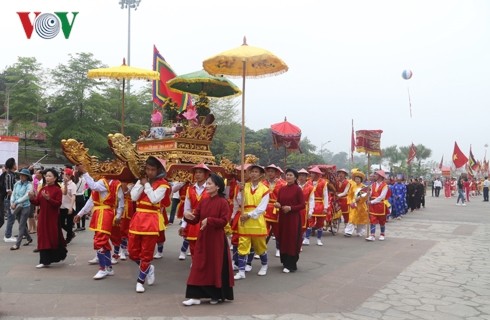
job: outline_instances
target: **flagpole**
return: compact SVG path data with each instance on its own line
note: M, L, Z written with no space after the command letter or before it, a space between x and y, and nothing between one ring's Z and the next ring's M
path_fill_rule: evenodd
M351 164L352 166L354 162L353 159L353 154L355 146L354 130L353 119L351 119L352 123L352 127L351 142Z

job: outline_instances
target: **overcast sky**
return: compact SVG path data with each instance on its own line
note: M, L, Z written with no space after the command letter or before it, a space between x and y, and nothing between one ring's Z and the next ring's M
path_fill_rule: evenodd
M247 36L248 44L270 50L288 64L289 72L278 76L260 79L246 79L246 125L255 130L266 128L287 116L288 120L302 129L303 137L307 137L319 148L323 147L335 152L350 152L351 118L355 129L383 129L381 146L423 144L433 151L432 160L439 162L443 154L446 164L450 161L455 140L467 155L471 144L476 158L483 159L489 138L490 72L490 2L483 0L440 1L420 0L355 1L303 0L142 0L137 11L131 11L131 65L146 68L152 68L152 46L156 46L179 75L201 69L203 60L215 54L241 45L243 36ZM60 63L67 63L69 53L91 52L106 65L119 65L127 53L127 10L121 10L117 0L18 0L3 1L0 13L1 38L0 69L14 63L18 56L34 56L46 67L53 68ZM52 40L41 39L34 30L31 40L27 39L17 11L63 12L79 12L68 40L61 33ZM400 75L405 68L413 71L413 78L405 81ZM411 97L412 113L410 118L408 89ZM233 80L241 87L241 79Z

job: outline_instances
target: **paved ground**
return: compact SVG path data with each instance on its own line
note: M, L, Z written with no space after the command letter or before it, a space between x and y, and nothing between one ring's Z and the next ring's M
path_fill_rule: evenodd
M254 269L245 279L237 282L235 288L235 301L212 306L207 303L198 306L182 307L190 260L177 261L180 240L176 235L177 226L170 226L163 260L155 261L157 281L142 294L135 293L136 264L126 261L115 266L116 275L99 281L91 280L97 268L86 263L94 254L91 248L91 231L81 232L69 247L69 255L65 262L47 269L37 270L38 256L32 252L32 245L13 252L9 250L10 244L0 243L0 318L6 320L29 319L205 319L392 319L490 319L490 205L476 198L465 207L455 205L455 199L433 198L428 196L427 208L407 215L403 220L387 224L387 241L370 243L360 238L327 235L323 247L316 246L315 241L301 253L298 273L283 274L278 258L270 257L269 274L265 277L256 276L259 262L254 261ZM269 252L274 252L271 242Z

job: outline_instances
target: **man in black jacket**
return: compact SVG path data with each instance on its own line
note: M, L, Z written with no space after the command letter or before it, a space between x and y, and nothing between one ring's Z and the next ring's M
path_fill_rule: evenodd
M4 186L5 190L1 190L0 199L0 227L4 224L5 216L7 214L7 223L5 231L4 242L16 242L16 238L12 236L12 232L13 226L15 222L15 217L12 213L10 209L10 197L12 193L14 185L16 181L15 179L16 163L14 158L8 158L5 164L5 171L0 177Z

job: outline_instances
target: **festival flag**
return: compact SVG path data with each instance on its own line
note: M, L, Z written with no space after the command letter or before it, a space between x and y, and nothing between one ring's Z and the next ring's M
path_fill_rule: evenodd
M153 95L153 100L157 105L162 106L165 102L165 100L171 98L177 105L179 109L177 110L180 112L184 111L191 101L189 94L184 94L175 92L170 90L167 86L166 82L176 77L175 73L170 66L159 52L155 45L153 51L153 70L160 72L160 79L153 81L152 91Z
M458 146L456 142L455 141L454 148L452 159L454 164L456 168L459 168L463 166L468 162L468 158L464 155Z
M354 131L353 118L352 120L352 125L351 142L351 163L353 163L353 153L355 150L356 143Z
M380 156L381 154L380 140L381 138L382 130L359 130L355 132L356 134L355 143L356 151L360 153L366 153L371 155Z
M441 161L439 165L439 169L442 169L443 165L444 154L441 159Z
M478 164L472 152L472 148L470 144L470 149L468 163L471 169L473 170L477 170L478 166Z
M412 143L411 147L410 145L407 161L407 165L411 165L409 164L415 159L417 151L415 145Z

